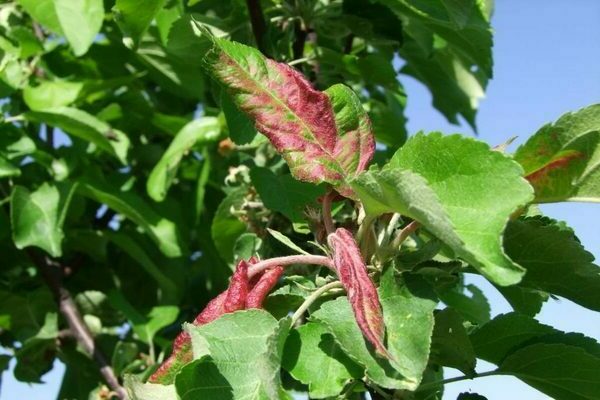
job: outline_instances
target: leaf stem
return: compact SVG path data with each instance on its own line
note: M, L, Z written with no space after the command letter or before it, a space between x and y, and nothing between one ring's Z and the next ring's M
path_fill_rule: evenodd
M327 234L331 234L335 231L335 227L332 216L331 211L332 200L333 196L333 192L329 191L322 199L322 207L323 221Z
M408 236L416 231L421 225L420 223L416 221L412 221L412 222L402 229L393 240L391 244L392 249L397 249L408 237Z
M284 266L296 264L305 264L322 265L334 270L333 264L330 258L324 256L312 255L291 255L289 256L277 257L261 261L251 266L248 274L250 278L263 271L278 266Z
M322 286L317 289L308 297L305 300L292 316L292 327L299 320L306 311L321 295L330 290L334 288L342 287L341 281L335 281L326 284Z
M496 375L500 375L502 373L497 370L493 370L480 373L476 373L472 375L465 375L433 382L427 383L422 385L417 388L415 392L419 392L425 390L439 386L442 386L451 383L466 380L471 380L477 378Z

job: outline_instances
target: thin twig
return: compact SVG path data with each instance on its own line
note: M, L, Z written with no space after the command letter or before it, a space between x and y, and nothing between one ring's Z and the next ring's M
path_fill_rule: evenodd
M335 192L330 191L322 197L322 207L323 221L326 231L328 235L335 231L335 226L332 217L331 211L332 201Z
M342 287L342 282L336 281L325 284L317 289L308 297L304 301L301 305L292 316L292 325L294 325L302 316L311 305L322 295L328 291L332 289Z
M59 310L67 322L70 330L77 341L88 354L92 355L99 367L100 372L108 385L116 394L121 399L126 399L127 395L124 389L120 384L112 368L102 353L96 346L92 335L85 323L70 293L62 284L62 271L56 263L37 253L31 250L27 252L40 272L42 277L52 292L59 307Z
M497 375L502 375L498 370L492 370L480 373L476 373L472 375L465 375L433 382L427 383L420 386L416 390L416 392L427 390L439 386L443 386L449 383L451 383L466 380L471 380L476 378Z
M278 266L284 266L296 264L303 264L322 265L334 270L333 264L330 258L324 256L310 255L290 255L292 256L277 257L261 261L251 266L248 272L249 278L250 278L263 271Z
M257 45L257 46L262 53L268 56L268 52L265 46L265 37L267 29L261 5L260 0L246 0L246 2L249 13L252 29Z

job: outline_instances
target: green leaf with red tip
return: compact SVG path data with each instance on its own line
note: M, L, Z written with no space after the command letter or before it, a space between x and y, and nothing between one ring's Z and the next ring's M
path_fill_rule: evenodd
M277 150L287 162L292 173L297 179L315 183L327 182L333 185L343 195L352 196L352 190L345 181L363 171L374 153L374 143L369 120L357 97L349 88L337 84L324 93L314 89L308 80L292 67L266 58L257 50L228 40L213 38L213 49L205 58L204 66L212 77L224 85L238 107L253 119L259 132L267 136Z
M600 104L596 104L572 113L565 114L554 123L545 125L523 145L517 151L513 157L523 166L527 178L535 190L536 202L583 201L600 202Z

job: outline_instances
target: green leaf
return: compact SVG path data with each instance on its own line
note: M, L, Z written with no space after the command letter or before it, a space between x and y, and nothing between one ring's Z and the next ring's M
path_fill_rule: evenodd
M251 119L239 109L232 99L230 95L223 91L221 94L221 108L226 120L229 132L229 136L233 142L239 145L247 144L252 142L258 133Z
M78 109L67 107L58 107L41 111L32 111L25 113L26 118L32 122L45 123L49 125L60 129L67 133L93 143L99 148L115 156L125 165L128 150L130 146L130 141L126 134L118 130L114 129L109 125L86 112Z
M243 187L239 187L230 192L223 200L218 207L212 222L211 231L215 246L223 259L228 262L233 261L233 251L235 243L239 236L246 231L246 224L241 222L239 218L231 213L231 209L239 210L241 207L247 194L247 188Z
M76 56L80 56L86 53L101 29L104 17L103 0L84 0L74 2L70 0L19 0L18 3L36 20L57 34L64 35L68 42L71 46Z
M15 377L18 381L41 383L41 376L50 370L54 362L56 351L56 339L58 332L58 321L56 312L51 312L46 314L44 324L40 327L38 332L32 337L25 341L15 354L17 361L14 372Z
M124 375L124 386L131 400L179 400L174 385L167 385L147 383L143 383L139 377L131 374Z
M267 227L267 231L277 240L291 249L300 254L304 254L308 255L311 254L307 252L294 243L291 239L286 236L278 231L268 228Z
M160 215L154 210L136 194L132 192L121 192L111 186L100 177L94 177L90 176L83 179L79 187L80 193L105 205L128 218L141 227L153 240L159 247L162 253L169 257L177 257L182 255L184 251L180 242L179 233L175 224L170 220Z
M523 314L509 313L498 316L472 333L471 340L475 349L477 356L487 361L499 364L511 353L530 344L539 343L560 343L578 347L593 355L600 358L600 345L593 339L578 333L565 333L549 326L540 323L536 320Z
M129 366L137 360L140 354L140 349L136 343L132 342L119 341L116 345L112 356L111 363L112 367L114 371L117 376L122 376L123 372L126 371Z
M20 169L1 155L0 156L0 178L2 178L20 176L21 172Z
M383 387L393 389L401 389L414 386L411 382L406 382L404 378L396 371L388 361L380 357L376 356L374 351L367 346L365 339L358 325L355 320L353 312L347 297L343 296L332 301L324 302L317 311L311 314L311 321L317 321L325 325L345 353L354 361L365 368L366 376L376 384Z
M394 156L388 165L381 171L368 171L352 182L352 186L370 214L379 214L387 212L397 212L415 219L489 279L502 286L518 283L524 273L523 269L508 258L502 248L502 233L511 214L532 199L532 189L521 176L522 171L519 165L500 153L492 151L485 143L455 135L443 136L438 132L429 135L419 134L409 140Z
M554 124L548 124L539 129L532 137L516 151L514 158L523 166L527 178L535 189L536 202L585 201L600 202L600 134L600 103L582 109L573 113L568 113L559 118Z
M283 344L289 330L289 320L284 320L280 323L264 310L253 309L227 314L208 324L200 326L186 325L186 330L191 336L194 358L198 359L209 354L216 368L232 388L232 399L265 399L276 400L289 398L281 386L280 375L280 357ZM186 392L205 390L214 384L216 376L211 366L200 367L213 371L209 374L196 376L193 382L185 383ZM179 389L178 384L178 395L184 395Z
M468 284L458 290L454 289L442 290L437 291L439 298L447 305L454 308L457 311L468 321L476 325L484 324L490 320L491 309L488 301L481 289L474 285ZM510 286L506 288L511 288L515 286ZM464 292L470 292L470 295Z
M291 331L285 345L282 361L283 367L296 379L309 386L309 396L316 399L337 396L351 379L361 379L363 373L362 368L349 359L338 346L326 327L319 323L309 322L296 329Z
M496 287L509 303L515 311L532 317L540 312L545 301L548 301L549 295L545 292L520 286L509 286L507 287ZM521 263L519 264L525 266Z
M54 257L62 256L62 242L64 235L62 228L71 198L74 192L76 185L61 186L62 190L45 182L34 192L30 192L27 188L20 186L15 186L11 196L11 222L13 234L13 240L17 248L22 249L29 246L35 246L44 250Z
M393 269L389 269L382 278L380 290L380 300L382 304L387 333L387 348L393 358L391 364L374 356L367 346L353 317L352 311L345 296L325 303L310 317L325 324L341 346L352 359L365 367L367 376L379 385L389 388L404 388L412 391L418 386L427 363L433 324L433 313L436 303L428 286L422 279L415 276L406 276L402 279L395 277ZM402 374L395 373L392 366Z
M106 232L106 236L118 247L136 261L145 271L149 275L155 280L162 291L161 297L166 303L175 302L178 300L181 294L181 289L177 287L174 281L167 276L134 237L120 232Z
M406 30L410 33L414 33L415 26L422 26L448 43L452 49L483 69L488 76L492 76L492 32L484 13L477 1L459 1L433 0L425 2L417 0L376 0L389 7L407 26Z
M402 374L405 387L409 390L415 390L419 385L428 361L434 322L433 312L437 303L435 295L427 283L419 276L407 274L396 276L393 267L384 272L380 282L380 300L383 310L387 339L387 347L393 358L392 365Z
M468 392L463 392L462 394L461 392L457 398L457 400L487 400L487 398L483 396L476 393Z
M198 144L201 145L218 140L220 133L220 125L218 119L214 117L203 117L203 118L191 121L187 124L178 132L161 158L152 170L148 179L146 187L149 195L152 199L159 202L164 200L168 190L176 176L179 165L184 155L188 153L192 147Z
M143 34L149 26L158 12L164 6L165 0L117 0L113 9L116 15L117 22L123 33L125 42L128 47L132 47L137 44Z
M84 85L79 82L73 82L60 80L54 81L43 81L37 86L26 86L23 90L23 98L28 107L34 111L39 111L47 109L51 109L70 105L77 99Z
M86 53L95 40L102 26L104 15L104 7L103 0L82 0L74 2L70 0L53 0L57 18L61 28L61 33L64 35L71 46L76 56L80 56Z
M513 260L526 268L527 272L521 285L536 290L540 290L562 296L583 306L600 312L600 268L593 263L594 259L593 255L586 251L571 230L552 220L541 217L532 217L513 221L508 226L504 238L506 252Z
M62 30L57 15L54 0L18 0L17 2L22 6L27 13L31 15L33 19L34 19L54 32L61 34Z
M600 358L596 357L577 347L560 344L543 344L539 343L525 347L513 353L506 358L499 367L499 373L514 375L528 384L557 400L592 400L597 399L600 392Z
M462 317L458 312L451 308L447 308L435 314L435 322L432 340L432 360L441 365L458 369L467 375L475 373L476 359L475 352L463 323L465 322Z
M254 233L246 232L239 236L235 243L233 251L233 260L247 260L256 255L257 255L262 245L262 240Z
M407 37L399 54L408 62L401 70L402 73L409 75L422 82L428 88L432 95L433 106L441 112L453 124L459 124L458 114L463 117L475 130L475 117L479 102L485 95L485 89L487 85L487 77L479 71L472 72L470 65L462 60L451 49L445 48L426 50L418 42L410 37Z
M210 399L219 400L233 400L233 390L230 383L223 377L214 361L209 357L203 357L192 362L184 367L177 375L175 381L175 387L180 400ZM250 398L256 398L251 396Z
M279 212L295 223L305 222L306 218L304 212L307 205L314 204L319 196L324 195L325 191L323 187L299 181L288 175L278 175L269 169L262 167L255 167L250 170L250 175L252 182L265 206L273 211Z
M152 343L157 332L163 328L171 324L176 320L179 313L178 307L174 306L158 306L154 307L145 315L141 314L134 308L120 291L112 290L109 294L108 298L111 304L114 308L123 312L132 325L132 329L141 341L148 344Z

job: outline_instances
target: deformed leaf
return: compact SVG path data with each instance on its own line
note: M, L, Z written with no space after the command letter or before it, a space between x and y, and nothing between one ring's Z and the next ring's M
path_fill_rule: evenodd
M393 269L389 269L384 275L380 289L380 296L388 335L387 342L387 350L393 358L389 361L375 356L365 343L347 298L341 297L323 304L320 309L311 315L311 319L319 321L327 327L341 347L354 361L365 367L367 377L380 386L393 389L403 389L414 390L418 386L427 363L433 326L433 312L436 302L427 284L418 277L401 278L395 277Z
M429 135L419 134L409 140L394 156L388 165L381 171L368 171L353 181L352 186L365 205L367 212L371 214L379 214L387 212L399 212L418 221L453 250L459 256L471 264L490 280L502 286L518 283L525 271L505 255L502 246L502 234L511 214L532 199L532 189L522 177L522 171L518 164L498 152L492 152L487 144L457 135L443 136L438 132Z
M600 103L582 109L576 112L565 114L554 123L543 126L524 144L516 151L514 158L523 166L527 178L535 190L536 202L583 201L600 202L600 125Z
M338 228L335 232L328 235L327 241L333 253L332 260L338 276L348 295L348 299L352 307L357 322L366 339L373 345L377 353L382 357L391 358L383 343L385 332L382 309L376 288L369 276L359 248L352 234L344 228Z
M267 136L289 165L292 173L298 179L315 183L328 182L346 196L353 194L345 181L364 169L374 153L374 142L367 117L356 97L350 90L341 86L334 87L325 93L315 90L301 74L289 66L265 58L258 50L225 39L213 38L214 46L205 59L205 67L212 76L225 86L239 108L255 120L257 130ZM339 117L334 112L341 113Z
M216 117L204 117L203 118L191 121L187 124L178 132L161 158L152 170L148 179L146 187L149 195L152 199L159 202L164 200L168 190L176 176L177 170L182 158L194 145L208 143L217 140L220 134L220 125Z

